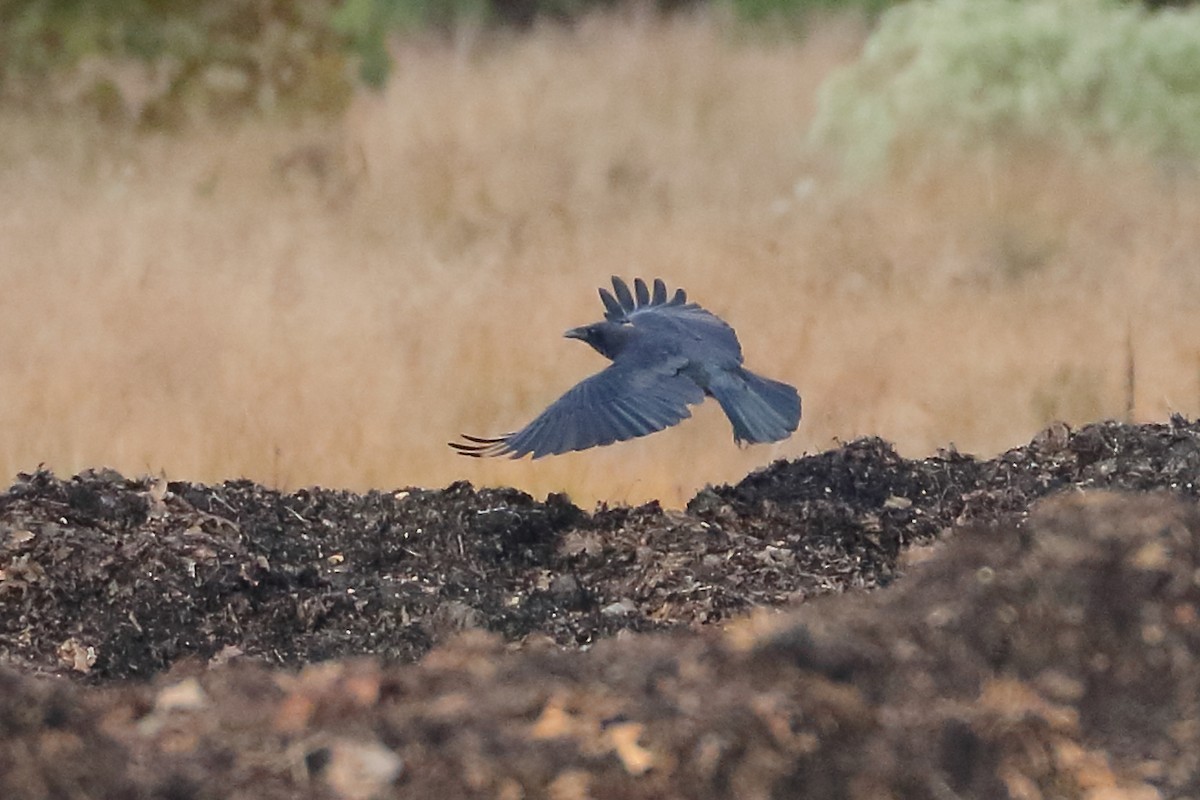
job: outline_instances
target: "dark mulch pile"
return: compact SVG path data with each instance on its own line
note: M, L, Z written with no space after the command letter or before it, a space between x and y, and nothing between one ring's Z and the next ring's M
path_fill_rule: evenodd
M1051 427L1028 445L986 462L952 452L919 461L902 460L883 440L865 440L753 474L736 486L705 490L681 513L648 506L583 512L558 495L542 503L507 489L351 493L314 489L283 495L245 481L216 486L129 480L106 470L61 480L46 472L21 477L0 499L0 660L18 671L0 671L0 797L796 797L1186 797L1200 792L1200 517L1193 502L1200 470L1200 425L1176 418L1166 425ZM921 566L886 591L817 600L789 613L712 626L751 609L894 582L906 547L938 541L955 526L966 526ZM1077 496L1076 488L1163 490L1155 496ZM1036 499L1065 490L1068 495L1025 522ZM123 688L112 680L139 676L154 680ZM655 637L617 637L621 631L664 631ZM316 663L298 675L278 669Z
M750 609L828 592L886 584L894 577L900 549L965 521L994 521L1024 513L1038 497L1069 487L1162 488L1193 494L1200 469L1200 426L1178 419L1168 425L1095 424L1071 435L1062 427L988 462L953 453L916 461L902 459L881 439L862 440L822 454L775 465L732 486L701 492L683 513L664 512L655 504L585 513L557 495L542 503L512 489L475 489L463 482L439 491L412 489L361 495L315 488L285 495L243 480L216 486L131 480L106 470L62 480L45 471L21 477L0 500L0 656L45 668L87 667L90 681L153 675L184 655L209 659L229 646L279 665L364 654L411 662L456 631L480 626L512 642L547 636L560 646L583 646L622 630L663 630L713 622Z
M1195 797L1200 790L1200 510L1173 497L1093 493L1051 500L1024 528L968 529L904 580L878 593L821 598L786 614L760 617L698 635L681 633L604 641L587 653L542 646L508 654L501 636L475 631L433 650L416 665L385 667L378 660L326 661L293 674L244 660L218 667L179 667L148 685L86 691L63 680L0 674L0 797L287 798L291 797L816 798L1058 797L1085 800Z

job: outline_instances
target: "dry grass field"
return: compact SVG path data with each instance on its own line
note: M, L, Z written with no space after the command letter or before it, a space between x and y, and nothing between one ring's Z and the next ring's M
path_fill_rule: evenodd
M997 149L984 157L928 157L870 185L842 182L831 156L808 147L805 137L823 78L856 55L865 32L837 19L813 25L806 38L756 37L715 17L591 19L574 31L547 29L522 38L408 44L385 93L358 97L343 119L297 125L258 121L169 134L125 131L74 118L0 112L0 469L4 476L45 463L61 473L99 465L207 482L241 475L288 489L311 484L352 488L442 485L457 479L513 485L536 494L565 489L578 502L659 500L676 506L705 484L737 480L749 469L866 434L885 436L909 456L951 445L986 456L1027 440L1051 418L1079 422L1126 415L1128 354L1137 370L1132 415L1141 421L1200 410L1200 182L1161 165L1123 164L1081 153ZM738 450L715 403L678 428L633 443L531 463L459 459L444 444L461 431L488 434L514 430L603 360L560 332L600 316L595 289L613 275L662 277L735 325L753 369L799 386L806 410L798 435L777 446Z

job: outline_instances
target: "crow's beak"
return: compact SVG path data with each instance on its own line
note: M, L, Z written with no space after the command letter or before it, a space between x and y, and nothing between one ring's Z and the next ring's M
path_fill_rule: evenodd
M584 327L576 327L568 330L563 334L565 338L572 338L582 340L586 340L587 336L587 329Z

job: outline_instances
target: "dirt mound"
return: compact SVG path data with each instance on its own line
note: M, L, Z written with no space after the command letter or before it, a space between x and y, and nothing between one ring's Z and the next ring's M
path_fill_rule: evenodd
M21 477L0 499L0 659L18 671L0 672L0 797L226 796L777 797L1065 796L1188 796L1200 791L1200 516L1192 500L1200 470L1200 426L1178 418L1165 425L1051 427L1028 445L986 462L955 453L909 462L880 440L868 440L757 472L735 486L705 490L681 513L648 506L583 512L558 495L541 504L520 492L469 487L356 494L315 489L284 495L244 481L214 486L134 480L103 470L61 480L46 472ZM965 525L924 564L886 590L807 602L796 611L711 626L756 607L890 583L912 559L902 551ZM1065 495L1026 522L1037 498L1074 488L1160 489L1161 496ZM83 685L145 675L149 683L98 690L33 673L73 675ZM664 631L666 635L626 638L621 631Z
M753 607L890 582L902 548L966 521L992 522L1023 514L1035 499L1066 487L1161 488L1193 494L1200 465L1200 428L1179 418L1168 425L1093 425L1072 434L1062 427L1048 429L1031 444L986 462L952 452L919 461L902 460L882 439L863 440L816 456L776 464L736 485L701 492L683 513L664 512L656 504L586 513L554 494L543 504L513 489L475 489L463 482L439 491L412 489L361 495L315 488L285 495L243 480L216 486L131 480L104 469L62 480L46 472L24 475L0 499L0 657L50 669L68 667L97 680L153 675L184 655L208 659L230 647L280 665L365 654L411 662L458 630L483 627L513 642L545 637L568 647L584 646L622 630L651 631L715 622Z
M1195 505L1167 497L1090 494L1051 501L1024 529L971 529L895 587L855 598L823 598L785 615L765 616L702 636L667 635L603 642L587 654L545 647L507 654L501 636L474 631L434 650L416 665L385 667L377 660L327 662L291 675L250 662L176 670L151 684L94 693L79 711L80 688L0 672L6 699L0 730L0 794L6 797L615 797L778 797L849 798L1005 797L1130 798L1189 797L1200 791L1200 625L1200 516Z

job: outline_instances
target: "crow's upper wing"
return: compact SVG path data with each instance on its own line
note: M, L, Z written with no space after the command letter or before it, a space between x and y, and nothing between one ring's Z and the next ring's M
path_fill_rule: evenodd
M738 363L743 362L740 345L732 328L720 318L696 304L687 302L687 294L679 288L668 301L665 283L657 277L653 283L653 294L641 278L635 279L633 293L621 278L612 276L614 293L602 288L598 290L606 310L605 316L609 321L632 324L639 329L651 334L660 345L666 340L670 340L682 348L667 348L696 353L698 344L705 355Z
M649 367L616 363L575 385L524 428L516 433L494 438L463 437L467 442L449 445L463 454L476 457L508 455L517 459L531 453L534 458L605 445L649 434L669 427L691 416L687 405L702 402L705 394L694 381L678 372L686 363L682 358Z

